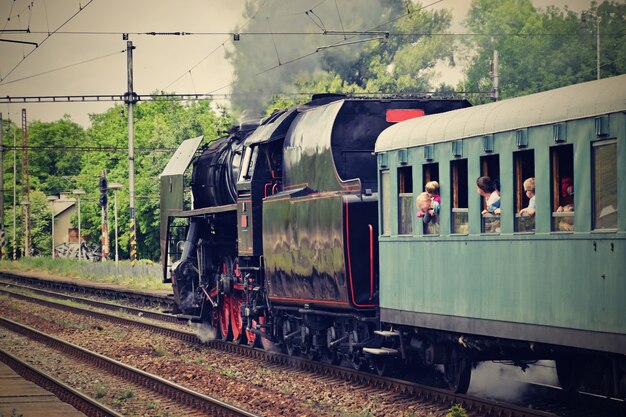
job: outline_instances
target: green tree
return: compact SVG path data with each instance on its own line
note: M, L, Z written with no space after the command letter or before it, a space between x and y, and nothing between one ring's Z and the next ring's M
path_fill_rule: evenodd
M185 105L177 101L165 99L151 102L141 102L134 108L135 136L135 214L139 258L157 260L159 255L159 184L158 177L169 160L178 144L188 138L204 135L207 141L212 140L218 136L218 131L227 129L232 122L228 114L221 108L213 108L210 102L203 101ZM120 116L125 108L118 104L104 113L91 115L92 126L86 133L91 146L107 148L120 148L118 152L92 152L84 155L80 174L75 177L76 183L88 193L81 199L81 213L84 235L89 237L92 244L99 244L101 237L101 215L99 181L102 172L106 169L108 183L117 182L124 184L124 188L118 192L119 251L122 258L129 257L129 219L128 160L127 152L128 134L126 118ZM109 192L109 224L113 229L113 194ZM114 242L110 241L112 250Z
M66 190L73 185L66 179L79 173L82 152L75 148L85 145L85 131L81 126L71 120L68 114L61 119L50 123L37 121L30 123L28 127L29 147L28 151L30 171L30 182L31 188L41 190L45 195L57 194L61 191Z
M562 10L550 6L545 11L534 8L530 0L473 0L466 23L473 36L469 45L474 54L466 73L468 90L488 92L492 87L490 76L493 51L498 49L501 97L505 98L528 94L595 79L595 32L595 23L581 28L581 16L566 7ZM626 39L626 5L605 1L598 6L594 1L589 12L590 16L599 16L603 47L602 63L603 77L624 73L626 66L624 47Z

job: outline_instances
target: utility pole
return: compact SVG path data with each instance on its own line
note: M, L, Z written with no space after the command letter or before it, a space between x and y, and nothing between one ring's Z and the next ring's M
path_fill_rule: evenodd
M22 221L23 229L25 232L25 240L23 256L30 256L30 250L29 245L31 241L30 212L30 198L29 194L30 190L29 183L29 171L28 148L28 139L27 122L26 109L22 109L22 159L21 163L22 173L21 181L22 189L22 201L25 204L21 204L22 210Z
M3 140L2 113L0 113L0 260L5 260L6 250L6 241L4 221L4 178L3 171L4 173L3 161L4 151Z
M100 179L100 202L102 217L102 221L101 225L102 231L102 261L107 261L109 254L109 247L108 224L108 210L107 187L106 169L103 169Z
M139 100L136 94L133 90L133 51L134 47L131 41L128 40L128 34L124 34L123 39L127 41L127 61L128 83L128 89L124 96L124 100L128 107L128 138L129 160L129 197L130 219L130 256L131 266L135 266L137 258L137 250L136 229L134 196L135 198L134 179L134 125L133 106Z
M500 97L499 78L499 55L497 50L494 50L493 55L492 72L493 92L492 101L498 101Z
M16 130L14 127L13 132L13 223L12 246L12 260L15 261L17 260L17 246L16 233L17 227L16 223L17 201L17 184L16 180L17 176L17 170L16 157L17 153L16 140Z

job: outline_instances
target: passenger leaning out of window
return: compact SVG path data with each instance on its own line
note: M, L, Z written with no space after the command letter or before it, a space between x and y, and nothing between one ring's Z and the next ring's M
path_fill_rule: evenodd
M500 195L496 188L494 181L490 177L486 176L482 176L476 180L477 186L477 193L485 199L486 209L482 211L482 214L486 214L489 213L495 215L500 215Z
M430 200L430 206L425 210L420 209L420 201L417 201L418 212L417 213L417 217L423 217L423 221L425 224L438 222L438 215L440 211L440 203L441 201L439 193L439 183L436 181L429 181L425 186L425 191L428 196ZM422 199L422 203L423 207L426 207L426 199L425 195Z
M433 224L438 222L438 215L440 210L440 206L438 202L432 197L430 193L426 192L422 192L417 196L416 201L416 205L418 209L417 217L422 217L424 224L433 223Z
M535 181L534 177L530 177L523 182L523 187L527 197L529 198L529 202L527 207L520 210L520 216L528 216L530 217L535 216L536 211L535 208Z

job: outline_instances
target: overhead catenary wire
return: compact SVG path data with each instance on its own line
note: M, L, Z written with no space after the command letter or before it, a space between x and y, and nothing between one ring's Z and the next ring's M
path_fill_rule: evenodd
M8 77L35 51L40 47L54 34L64 26L68 23L82 11L91 4L95 0L88 0L88 2L85 6L81 6L79 10L71 16L56 29L41 41L37 47L36 47L23 57L23 59L16 64L12 69L8 71L8 73L3 76L0 76L0 81L2 81Z
M35 145L19 146L3 145L5 150L22 150L26 149L30 151L45 151L80 152L114 152L127 153L128 149L127 147L119 147L105 146L101 147L95 146L39 146ZM154 148L136 147L135 152L174 152L177 148Z
M11 81L0 82L0 86L26 80L51 73L74 67L106 58L116 55L120 53L126 53L126 49L121 51L118 51L97 57L92 58L79 62L52 69L35 74L32 74L21 78L10 80Z

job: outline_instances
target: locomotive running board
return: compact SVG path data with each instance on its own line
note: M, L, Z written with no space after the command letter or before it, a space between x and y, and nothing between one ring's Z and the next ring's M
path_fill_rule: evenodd
M373 348L365 347L364 349L363 347L363 352L373 355L382 356L394 356L399 354L400 352L396 349L381 347L383 348Z

